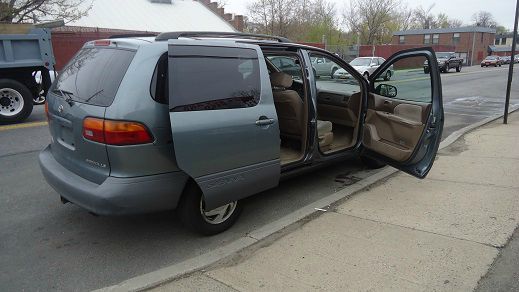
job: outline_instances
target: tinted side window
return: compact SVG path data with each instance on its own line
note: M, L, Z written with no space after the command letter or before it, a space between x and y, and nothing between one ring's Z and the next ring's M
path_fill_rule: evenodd
M170 109L174 111L190 111L215 110L252 107L258 104L260 97L260 84L259 63L255 49L225 49L225 56L199 56L186 54L171 57L170 62L171 85L170 96ZM231 51L245 51L252 51L247 53L239 52L234 53Z

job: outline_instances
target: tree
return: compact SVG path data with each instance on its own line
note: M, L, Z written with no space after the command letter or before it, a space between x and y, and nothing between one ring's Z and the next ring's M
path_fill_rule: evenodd
M92 6L92 0L87 1L85 0L1 0L0 5L0 22L12 22L17 23L28 22L32 23L41 21L63 19L67 22L73 21L85 16ZM90 3L89 5L82 5L85 3Z
M425 29L429 29L433 28L435 20L435 18L432 12L433 7L434 8L435 4L431 4L427 9L425 9L421 6L415 9L414 14L414 21L417 28Z
M248 5L248 29L252 32L284 36L296 41L317 42L321 42L323 35L326 35L327 39L334 42L336 38L341 35L337 25L335 6L327 0L255 0Z
M480 11L474 14L473 13L472 20L473 20L475 25L478 26L485 27L494 28L498 25L491 13L484 11Z
M392 32L389 27L400 3L396 0L352 0L343 15L347 25L352 32L357 33L360 37L361 43L371 45L385 42L388 35L391 36Z

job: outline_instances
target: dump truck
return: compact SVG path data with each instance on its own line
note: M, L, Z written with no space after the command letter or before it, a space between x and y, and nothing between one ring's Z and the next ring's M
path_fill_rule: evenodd
M50 27L62 26L62 22L45 23L37 25L29 24L0 24L0 123L16 123L24 120L31 114L34 104L41 104L45 102L45 97L52 81L51 74L54 74L55 59L53 53Z

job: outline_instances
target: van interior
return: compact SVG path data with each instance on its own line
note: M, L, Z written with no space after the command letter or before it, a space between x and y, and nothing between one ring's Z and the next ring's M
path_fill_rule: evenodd
M279 121L281 144L281 163L284 165L296 162L303 158L305 148L307 143L308 108L309 100L308 87L305 80L301 66L301 61L296 53L264 52L269 70L274 101ZM360 87L357 81L348 81L353 84L345 87L339 84L344 81L332 80L331 75L327 77L320 76L317 86L318 93L317 100L317 127L319 146L322 153L329 154L355 146L358 133L361 99ZM340 85L326 88L318 83L329 81Z

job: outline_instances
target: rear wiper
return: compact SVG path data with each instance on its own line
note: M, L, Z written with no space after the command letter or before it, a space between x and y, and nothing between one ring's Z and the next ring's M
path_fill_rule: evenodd
M60 93L61 95L61 96L65 97L65 101L71 106L74 104L73 101L72 97L75 95L71 92L60 89L56 89L52 91L55 93Z

